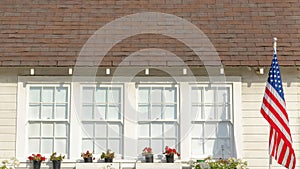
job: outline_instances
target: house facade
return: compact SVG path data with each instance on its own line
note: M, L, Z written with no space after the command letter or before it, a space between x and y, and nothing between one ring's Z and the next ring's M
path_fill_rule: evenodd
M28 167L27 157L33 153L40 153L48 158L54 151L66 155L62 168L74 168L75 164L81 160L81 153L89 150L99 159L101 152L111 149L116 153L115 161L125 168L133 168L136 161L143 159L142 150L146 147L152 147L156 162L162 160L165 146L175 148L182 155L177 160L185 164L190 160L202 159L210 156L216 159L234 157L248 161L249 168L258 169L269 168L269 125L260 112L264 91L273 54L273 36L278 38L277 53L282 77L287 109L296 157L300 156L300 103L300 88L299 25L299 1L246 1L248 2L179 0L171 1L79 1L0 1L1 48L0 57L0 137L0 159L16 157L22 162L20 167ZM283 168L273 160L272 168Z

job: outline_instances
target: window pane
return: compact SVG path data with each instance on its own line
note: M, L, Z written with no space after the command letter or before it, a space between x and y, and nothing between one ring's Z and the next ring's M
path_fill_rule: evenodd
M97 154L101 154L101 153L106 151L107 149L107 145L106 147L107 142L106 139L97 139L95 143L96 143L95 146L95 153Z
M201 88L193 87L192 90L191 94L190 92L191 96L191 99L192 103L202 103L202 92L203 88Z
M162 137L163 128L162 124L152 124L151 132L151 136L154 137Z
M92 87L84 87L82 93L82 102L85 103L93 103L94 101L94 88Z
M29 108L29 119L40 119L40 105L30 105Z
M216 131L217 127L216 124L206 124L205 127L205 138L216 138Z
M176 128L176 124L165 124L164 127L164 136L170 138L176 138L177 136Z
M53 137L53 124L48 123L44 123L43 125L42 123L42 136L48 136L49 138L49 136Z
M41 87L30 87L30 94L29 92L30 97L29 100L30 98L29 102L32 103L38 103L42 100L40 99L41 93Z
M31 123L33 124L29 124L28 133L29 137L40 136L41 132L40 134L40 124L38 123Z
M229 107L224 105L222 106L220 106L216 107L217 111L218 119L225 120L230 120L229 113Z
M192 137L201 138L203 138L203 124L193 124L193 126L191 130Z
M98 137L105 138L107 137L107 133L106 124L96 124L95 133L95 137L97 137L100 138Z
M90 151L94 151L93 146L93 141L90 139L83 139L82 142L82 152L86 152L88 149Z
M56 139L55 142L55 146L54 150L55 152L59 152L63 154L67 154L67 140L65 139Z
M149 118L149 106L139 106L138 112L139 114L139 120L148 120Z
M205 103L211 103L209 104L214 103L215 99L214 98L214 90L211 89L213 88L205 88L204 93L204 99Z
M38 139L29 139L29 153L33 153L40 152L40 140Z
M139 124L138 127L138 137L141 137L139 138L144 137L150 137L150 133L149 130L150 132L149 125L150 124Z
M214 154L217 156L215 157L223 158L227 158L231 157L231 145L229 139L218 139L218 146ZM223 156L225 157L222 157Z
M220 137L225 138L223 137L229 138L230 136L230 127L228 123L219 123L218 126L218 137Z
M120 108L117 106L109 106L108 108L107 119L113 120L117 120L120 119Z
M138 99L139 103L145 103L143 104L148 103L149 103L150 100L148 99L150 99L149 96L150 89L148 88L139 88L139 98Z
M57 103L63 103L68 101L68 93L67 95L68 91L68 88L66 87L57 87L56 89L55 98Z
M47 154L49 154L53 152L53 139L42 139L42 153Z
M165 141L165 145L163 147L167 146L175 148L176 146L176 139L166 139Z
M192 139L191 145L192 149L191 148L192 152L192 155L200 155L204 154L203 149L203 140L201 139Z
M218 146L216 140L212 139L210 140L205 140L205 147L204 145L205 150L205 154L214 155L214 152L216 152L218 148Z
M138 142L138 150L142 150L146 147L150 147L150 141L147 139L139 139Z
M151 98L151 102L154 103L161 103L162 101L162 88L154 88L152 89Z
M120 140L118 139L109 139L108 145L108 149L110 149L114 151L116 155L117 154L120 154L121 152L120 150L120 146L122 146Z
M66 137L67 135L67 124L59 123L58 122L55 126L55 136L62 137Z
M120 103L120 95L121 97L120 93L121 95L120 88L113 88L107 93L109 93L108 96L108 102L111 103L116 103L116 104Z
M68 108L67 110L67 105L56 105L56 109L55 116L56 119L67 119L68 117L67 116L67 112Z
M165 88L165 102L168 103L175 103L177 98L176 97L176 92L175 88Z
M172 120L177 119L177 113L176 115L177 110L176 109L176 105L169 105L165 107L164 111L165 115L165 119Z
M99 87L101 88L97 87L96 89L95 98L95 102L100 103L106 103L107 101L106 102L107 92L107 88Z
M105 119L105 115L107 110L107 106L105 105L98 105L96 106L95 119L105 120L103 119Z
M82 105L81 118L84 119L93 119L93 106L89 105L84 105L83 107Z
M191 118L193 121L196 120L202 120L203 119L202 108L201 106L192 106L192 111L191 109L192 113L191 111L192 115Z
M229 88L218 88L217 95L217 103L221 103L226 104L224 103L229 103Z
M206 106L205 108L204 106L205 115L205 119L208 120L215 120L215 110L213 106Z
M153 152L162 152L164 148L163 144L163 140L161 139L151 139L151 144Z
M162 118L161 115L162 117L162 106L158 105L154 105L156 106L152 106L151 115L151 120L158 120Z
M41 119L53 119L53 105L44 105L42 106Z
M94 136L93 133L94 129L93 128L93 124L83 124L82 127L82 134L84 138L92 138Z
M121 133L120 135L121 129L120 125L116 124L111 124L109 125L108 126L108 137L111 138L116 138L120 137Z
M48 103L53 103L54 101L54 87L45 87L44 89L43 87L42 100L43 102Z

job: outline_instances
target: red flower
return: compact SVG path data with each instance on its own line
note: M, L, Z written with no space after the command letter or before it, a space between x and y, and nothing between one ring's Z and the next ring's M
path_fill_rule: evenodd
M177 149L173 149L167 146L166 145L164 154L168 155L177 154L175 155L180 156L180 154L175 150Z
M44 156L43 158L41 154L35 154L37 155L33 154L27 158L31 161L35 160L33 161L45 161L46 159Z

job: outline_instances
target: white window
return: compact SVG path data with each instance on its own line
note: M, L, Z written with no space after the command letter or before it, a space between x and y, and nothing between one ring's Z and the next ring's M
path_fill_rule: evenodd
M191 102L190 106L191 112L191 123L192 127L191 134L191 145L192 147L191 152L192 156L210 155L214 158L224 158L233 157L234 153L233 152L234 148L233 143L233 130L232 97L232 86L228 85L191 85L190 90Z
M173 86L155 85L139 85L138 92L138 150L142 150L143 148L148 146L152 147L153 151L157 153L163 152L165 146L169 146L171 147L178 148L178 116L179 118L178 109L178 97L177 93L178 88Z
M69 86L65 85L29 85L28 108L27 119L28 125L28 136L27 141L29 146L27 154L33 153L40 152L44 154L50 154L53 152L58 151L64 154L68 154L69 134Z
M71 82L62 77L51 78L47 77L21 77L18 85L18 109L16 150L18 159L24 159L32 153L41 153L47 157L54 151L67 155L67 158L74 160L81 159L80 154L88 150L99 156L102 152L111 149L116 153L118 160L122 157L130 159L138 159L144 147L151 146L155 155L162 155L165 146L176 148L181 154L181 159L186 160L193 158L203 158L210 156L216 158L239 157L241 152L242 138L241 130L235 130L241 127L241 123L236 123L241 120L240 110L241 90L241 81L223 84L196 83L182 82L150 83L120 82L116 83L94 82L89 83L79 81Z
M96 154L100 154L108 149L112 150L117 154L122 155L123 138L122 137L123 126L122 115L123 106L122 102L122 87L117 85L102 85L98 86L94 85L92 86L82 85L81 90L81 106L80 115L82 135L81 137L82 141L82 152L89 150Z

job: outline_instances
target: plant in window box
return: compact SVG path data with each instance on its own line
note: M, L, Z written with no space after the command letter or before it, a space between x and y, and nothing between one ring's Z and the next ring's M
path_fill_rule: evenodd
M85 153L81 153L81 157L83 157L85 163L92 163L95 158L93 158L93 154L91 152L90 153L88 149Z
M41 163L41 162L46 160L47 159L40 154L33 154L27 158L29 159L29 160L33 162L33 169L40 169Z
M61 155L57 156L57 154L55 151L50 157L50 161L52 161L53 167L53 169L60 169L61 167L60 168L61 165L61 161L66 157Z
M116 156L114 156L114 152L112 152L109 148L106 152L102 152L101 157L102 160L103 158L105 162L113 162L113 158Z
M225 169L223 168L230 169L248 169L247 166L247 162L240 159L231 158L227 159L222 159L214 160L213 161L211 157L209 157L199 162L197 162L192 165L193 168L196 169Z
M164 153L166 158L166 162L169 163L174 163L174 157L175 153L178 157L180 157L180 153L177 152L175 148L174 149L167 146L165 148L165 152Z
M19 166L19 162L16 158L12 158L8 160L3 160L2 163L2 167L1 165L0 169L15 169Z
M145 156L145 162L148 163L153 163L153 155L152 148L150 147L145 147L142 152L142 155Z

